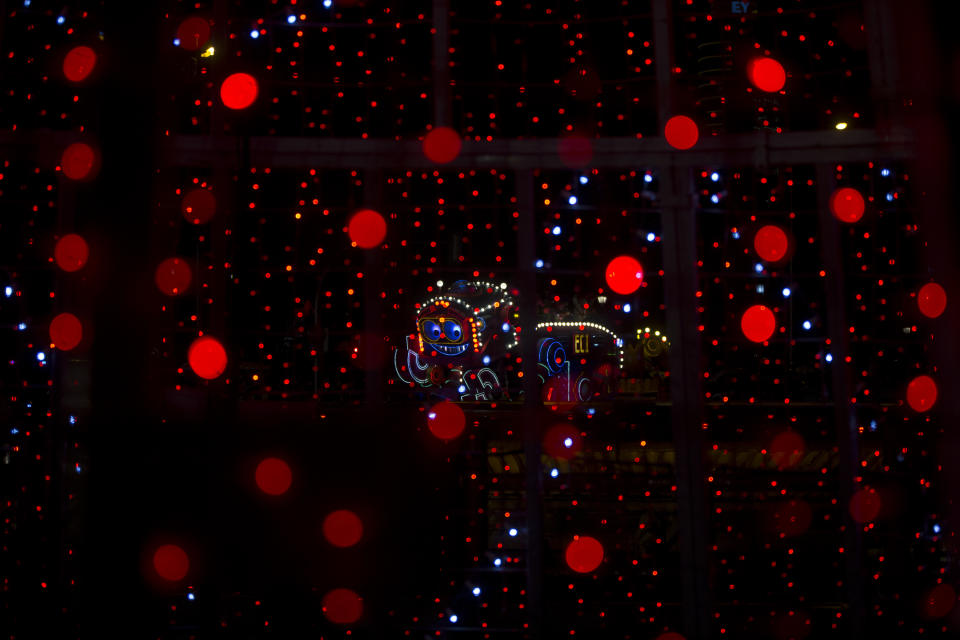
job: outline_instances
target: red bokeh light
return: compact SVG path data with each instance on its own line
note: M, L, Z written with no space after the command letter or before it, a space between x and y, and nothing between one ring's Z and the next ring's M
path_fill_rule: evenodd
M861 219L864 214L865 208L865 202L863 196L855 188L845 187L834 191L829 200L829 206L831 211L836 218L844 222L853 223Z
M95 51L91 48L87 46L78 46L71 49L64 58L62 67L64 75L69 81L79 83L86 79L92 72L96 64L97 58Z
M672 117L668 120L665 126L665 136L669 145L677 149L682 150L688 149L694 146L698 140L699 135L698 128L695 122L689 117L680 115Z
M255 480L258 488L266 494L275 496L284 494L290 487L292 483L292 473L288 464L279 458L269 457L261 461L258 465L255 472Z
M254 77L246 73L235 73L228 76L221 85L220 92L221 99L224 105L231 109L238 110L246 108L253 104L257 97L258 93L258 83Z
M426 134L423 143L423 151L427 158L436 163L441 164L450 162L456 158L459 154L462 146L462 142L458 133L453 129L449 127L436 127Z
M758 230L754 237L754 247L760 258L767 262L774 263L781 261L786 257L789 247L789 239L785 231L776 225L765 225Z
M387 229L385 220L381 214L369 209L363 209L356 212L351 218L348 224L348 233L351 239L358 246L366 249L378 247L385 238Z
M591 140L583 136L574 135L561 138L558 143L558 153L564 165L572 169L577 169L585 167L592 160L593 154L593 144Z
M327 515L323 522L322 529L324 537L334 546L344 548L352 546L359 542L363 533L362 521L355 513L349 510L336 510Z
M441 401L428 410L428 427L433 435L443 440L449 440L455 438L461 434L465 427L465 416L461 408L456 404L446 401Z
M608 263L605 273L605 278L608 285L615 293L626 295L633 293L640 287L643 276L642 265L633 257L624 255L615 258Z
M854 521L862 524L874 521L880 513L882 502L879 494L872 488L865 488L858 491L851 497L849 505L849 510Z
M160 577L166 580L175 582L183 579L186 575L190 567L189 559L185 551L177 545L171 544L166 544L158 547L153 556L153 565L156 572Z
M322 599L322 611L329 620L337 624L350 624L359 620L363 612L363 602L359 595L350 589L338 588L328 592Z
M787 430L776 435L771 442L769 449L771 460L776 464L777 468L781 470L793 467L801 461L805 453L805 442L801 435L795 431Z
M199 50L204 47L210 38L211 32L209 21L200 17L195 16L186 19L180 24L177 30L176 35L180 42L179 46L184 49L191 51Z
M786 80L786 74L782 65L774 59L767 57L758 57L751 60L748 64L748 75L751 82L756 88L766 92L779 92L783 87Z
M744 313L741 319L741 328L744 335L750 340L754 342L761 343L769 339L773 334L776 328L776 320L772 311L764 305L754 305L747 309Z
M85 143L79 142L72 144L65 148L61 156L61 165L63 173L67 178L78 181L91 177L95 170L97 162L97 157L93 147Z
M600 542L595 538L588 536L574 536L573 540L567 546L565 552L565 561L572 570L581 573L591 573L599 567L604 557L604 551Z
M183 198L181 202L181 210L183 215L186 220L194 224L202 224L207 222L214 216L216 209L216 198L210 190L198 187L188 192Z
M89 255L89 248L87 243L81 235L73 234L69 234L62 237L55 245L54 254L55 261L60 268L67 272L74 272L79 270L84 267L87 262Z
M192 279L192 273L188 264L181 258L173 257L164 260L157 267L155 273L155 282L160 291L167 295L174 296L184 293L188 289Z
M935 282L931 282L922 286L918 292L917 297L917 302L920 312L925 316L931 318L937 318L944 312L947 302L947 296L943 287Z
M939 584L925 593L923 604L923 614L926 618L933 619L944 617L952 611L957 601L957 593L951 585L947 584Z
M202 336L193 341L188 351L188 360L191 368L199 377L209 380L215 379L225 371L227 364L227 355L221 343L213 337L207 336Z
M937 400L938 394L938 388L935 381L929 376L922 375L913 379L907 386L907 402L912 409L917 412L925 412L931 409Z
M49 334L51 342L58 349L62 351L69 351L76 347L81 341L83 334L82 324L76 316L70 313L59 313L51 322L49 328Z
M560 423L552 426L545 431L543 443L544 452L551 457L564 460L568 460L574 457L582 448L582 439L580 433L572 424Z

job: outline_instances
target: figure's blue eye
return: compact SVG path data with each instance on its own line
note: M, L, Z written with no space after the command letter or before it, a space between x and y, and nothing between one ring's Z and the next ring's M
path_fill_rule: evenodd
M444 322L444 332L447 338L455 341L460 339L462 335L462 330L460 324L454 321L448 320Z
M428 339L433 340L439 339L442 334L443 333L439 324L435 322L431 321L424 322L424 331L425 335Z

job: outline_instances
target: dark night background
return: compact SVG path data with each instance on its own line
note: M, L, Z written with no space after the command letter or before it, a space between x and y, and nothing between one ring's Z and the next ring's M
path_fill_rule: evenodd
M946 1L537 0L533 1L217 0L151 2L0 0L0 288L2 495L0 506L0 629L7 638L88 638L116 632L132 638L552 638L623 639L957 637L960 624L958 573L960 362L955 178L960 55ZM629 358L607 392L576 403L541 401L535 341L527 339L501 363L511 390L494 401L461 401L467 428L452 441L436 438L427 423L437 390L402 382L394 372L393 353L417 327L415 306L435 294L437 280L506 282L518 301L518 327L554 320L598 322L622 337ZM208 381L196 375L186 354L201 331L227 350L226 371ZM324 517L337 509L351 509L364 524L359 544L337 549L321 533ZM371 249L351 245L350 216L365 207L383 214L387 237ZM604 272L620 254L640 260L644 284L630 295L611 292ZM435 126L452 127L464 141L458 157L442 165L424 155L423 137ZM252 106L230 110L221 99L221 83L234 72L251 74L260 88ZM758 54L777 60L787 72L783 90L764 93L750 84L749 63ZM578 574L564 560L573 536L594 536L604 547L597 569ZM791 238L788 258L775 264L758 257L753 236L765 225L777 225ZM188 290L165 296L154 278L159 263L174 256L193 272ZM766 342L751 342L741 330L741 316L754 304L772 309L777 329ZM280 496L261 491L256 469L269 456L287 462L293 482ZM851 224L831 216L831 196L837 188L855 188L867 201L863 218ZM66 176L64 150L79 141L96 150L99 165L82 180ZM50 322L65 311L81 320L83 339L70 350L51 346ZM80 270L64 271L54 249L67 233L84 237L90 257ZM363 599L359 620L339 624L323 597L345 587ZM198 187L215 195L216 213L201 225L184 218L184 195ZM163 579L153 554L170 543L184 550L190 567L181 579ZM675 114L692 117L700 132L693 149L675 149L663 129ZM940 392L931 411L915 411L906 400L909 382L930 375ZM932 281L947 291L947 309L935 319L921 313L916 292ZM76 46L91 47L97 62L86 78L64 77ZM210 37L193 51L177 39L188 18L202 18ZM560 423L579 434L574 450L558 457L550 428ZM669 347L656 358L636 355L661 334Z

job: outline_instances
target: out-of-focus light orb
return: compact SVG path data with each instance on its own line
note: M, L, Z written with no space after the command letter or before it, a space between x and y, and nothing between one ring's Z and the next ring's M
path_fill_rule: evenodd
M337 547L344 548L350 547L358 543L362 537L363 531L363 525L361 520L353 511L343 509L334 511L327 515L322 526L323 535L329 543Z
M718 172L712 172L710 176L711 181L715 182L719 181L720 177Z
M809 320L805 320L802 324L803 329L805 330L809 330L812 328L812 324Z
M515 528L510 528L508 532L509 537L516 537L518 534L518 530Z
M565 552L565 561L571 569L579 573L590 573L597 569L602 562L604 555L603 547L597 539L589 536L574 536L573 540L567 545Z
M857 491L850 499L849 510L854 521L862 524L874 521L878 516L881 510L882 502L880 495L873 488L867 487Z
M255 29L254 29L250 31L249 36L253 39L258 39L260 35L259 30Z
M956 605L958 597L956 592L952 586L948 584L938 584L925 593L923 601L923 613L926 618L931 619L935 619L944 617L952 611Z
M62 351L68 351L73 349L82 341L83 331L82 322L72 313L65 312L57 315L51 322L49 328L49 335L51 343L58 349Z
M835 128L838 130L844 130L848 127L848 123L844 121L842 121L835 124Z
M778 262L784 259L787 255L789 247L789 239L785 231L777 225L766 225L758 229L754 237L754 248L760 258L767 262L774 263Z
M767 57L756 57L749 61L747 69L750 82L758 89L765 92L778 92L784 87L786 79L786 74L784 68L777 60Z
M64 175L69 179L78 181L86 179L92 176L95 172L97 161L96 153L92 146L82 142L78 142L70 145L63 150L61 157L61 165Z
M829 200L829 206L831 211L836 218L844 222L851 223L855 223L863 217L865 209L865 202L863 197L858 190L850 187L844 187L834 191Z
M678 115L670 118L665 125L665 136L669 145L680 150L685 150L691 148L697 143L699 136L698 128L695 122L690 118L686 116Z
M79 270L86 265L89 255L89 248L87 243L84 238L77 234L67 234L60 239L56 244L54 250L54 255L55 261L59 268L67 272L74 272Z
M761 343L767 341L773 334L776 328L776 320L772 310L763 305L754 305L747 309L742 316L741 321L741 328L744 335L750 340L754 342Z
M207 189L198 187L191 190L185 194L181 201L181 212L186 220L194 224L203 224L209 221L214 215L216 211L216 199L213 193Z
M338 624L351 624L359 620L363 613L363 602L361 597L354 591L344 588L336 588L325 594L322 600L322 611L329 621Z
M936 383L930 376L922 375L911 380L907 387L907 401L909 405L914 411L922 413L931 409L936 402L938 395L938 388Z
M152 560L154 569L161 578L168 581L175 582L182 580L188 573L190 564L188 556L182 548L174 544L164 544L157 548L154 553Z
M383 241L386 235L387 228L385 220L381 214L370 209L361 209L352 216L348 224L348 233L352 241L359 247L366 249L378 247Z
M579 432L572 424L566 423L558 423L548 428L544 434L543 449L546 454L554 458L566 460L572 459L582 448L582 439Z
M944 312L947 302L947 296L943 287L935 282L931 282L922 286L918 292L917 297L917 302L920 312L925 316L931 318L937 318Z
M628 295L635 292L641 285L643 277L643 270L641 264L631 256L623 255L615 258L609 262L605 271L605 278L608 285L614 292L623 295Z
M445 164L454 160L460 153L462 146L462 140L457 131L449 127L434 127L425 137L423 143L423 152L429 160L438 164Z
M64 75L69 81L77 83L81 82L87 78L92 72L95 67L97 59L97 55L91 47L85 46L78 46L71 49L64 58L62 67Z
M790 288L788 287L784 287L781 292L784 298L785 297L786 298L791 296L792 292Z
M211 35L211 28L208 20L198 16L194 16L186 19L180 23L176 33L176 37L181 48L191 51L195 51L203 49L209 40Z
M472 590L473 595L476 596L477 596L481 595L481 591L480 587L474 587Z
M190 268L186 261L177 257L172 257L164 260L158 265L155 271L155 282L159 290L166 295L171 296L179 295L187 291L192 280L192 273Z
M464 431L466 420L462 409L456 404L446 401L441 401L434 405L428 412L428 428L434 436L442 440L451 440L459 436Z
M193 341L188 350L188 361L195 374L202 378L209 380L217 378L225 371L227 364L227 356L224 348L220 342L211 336L202 336Z
M256 99L258 94L258 84L256 80L252 75L240 72L241 73L234 73L225 78L220 87L220 94L223 104L227 107L234 110L238 110L246 108L252 105Z
M269 495L276 496L284 494L290 487L292 483L292 473L290 467L284 460L274 457L269 457L264 459L257 465L255 473L255 480L257 485L260 490Z

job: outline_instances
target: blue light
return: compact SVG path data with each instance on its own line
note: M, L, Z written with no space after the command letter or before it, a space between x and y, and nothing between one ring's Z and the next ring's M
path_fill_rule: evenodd
M72 415L71 414L68 418L69 425L70 424L76 424L77 420L76 416Z
M490 356L488 355L484 355L482 359L483 364L486 365L490 364L491 360Z
M288 24L295 24L297 19L295 15L288 15L287 20Z
M623 304L623 309L624 313L630 313L632 309L631 305L628 303Z
M791 291L789 287L784 287L782 290L782 294L784 298L790 297L791 293Z
M554 478L558 477L560 471L556 468L552 468L550 472L550 477Z
M809 330L812 328L812 324L809 320L805 320L802 325L803 329L805 330Z
M647 241L650 242L654 242L656 238L656 237L655 233L651 232L649 232L646 237Z
M740 239L740 233L737 231L732 231L731 234L732 238L736 239Z
M587 184L588 182L588 177L586 176L581 176L579 179L580 184Z
M711 202L713 202L715 204L719 203L719 195L717 194L713 194L711 197Z
M498 567L501 566L502 562L503 561L499 558L495 558L493 564Z
M10 430L11 434L15 435L19 433L19 430L15 427Z
M449 617L449 621L452 623L457 623L458 619L458 616L455 614L451 614Z
M37 351L36 357L38 361L43 362L45 359L45 353L42 351L38 352Z
M195 600L195 594L191 592L187 594L187 599L191 601Z
M573 446L573 439L569 437L568 437L564 439L563 443L564 447L569 448Z
M649 183L653 181L653 177L652 175L648 173L649 174L645 174L644 178L644 182Z
M878 426L877 421L875 420L871 420L869 426L870 430L872 431L876 431Z
M568 198L569 205L576 205L578 201L577 197L572 195Z
M508 322L504 322L501 328L503 332L509 332L510 330L510 325Z
M758 284L756 287L756 292L760 294L764 294L765 288L763 284Z
M883 169L881 169L881 176L886 177L888 177L890 174L890 170L885 168Z
M560 226L555 226L552 230L552 234L555 235L559 235L563 232Z
M24 0L24 7L29 7L31 4L31 0Z
M23 331L27 329L27 324L22 322L17 325L18 330Z
M466 393L467 389L465 385L460 385L458 388L458 392L461 393Z
M939 524L934 524L933 527L933 531L935 534L939 534L941 530L941 528Z
M825 357L826 362L831 362L833 361L833 357L832 354L827 353Z
M435 412L431 412L429 413L428 414L428 419L432 420L436 418L436 414Z
M588 408L587 410L587 414L593 416L591 415L595 415L596 411L596 409L594 408Z
M75 463L75 472L77 473L81 473L82 470L80 465L79 463Z
M180 46L180 39L178 38L174 38L173 41L173 45L176 46Z
M756 263L754 267L755 272L758 273L762 273L764 270L764 266L760 263Z
M888 192L886 195L886 199L888 202L892 202L894 199L894 195L892 192Z
M332 0L324 0L323 2L323 6L326 8L330 8L332 5Z
M544 262L542 259L538 259L535 263L535 267L539 269L544 267Z
M6 297L10 297L13 295L14 291L13 287L9 286L5 286L4 293Z
M63 25L65 21L65 17L61 15L62 16L58 16L56 21L58 25L59 24Z
M518 531L516 528L512 528L508 530L508 535L512 537L516 537L518 535Z
M253 39L258 39L260 35L260 31L256 29L252 29L249 35Z
M478 587L474 587L472 590L473 595L475 596L479 596L481 593L481 589Z
M714 182L718 182L720 178L719 174L717 172L713 172L710 177L710 179Z

